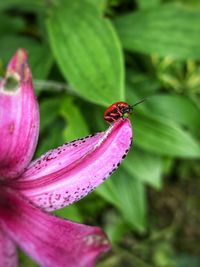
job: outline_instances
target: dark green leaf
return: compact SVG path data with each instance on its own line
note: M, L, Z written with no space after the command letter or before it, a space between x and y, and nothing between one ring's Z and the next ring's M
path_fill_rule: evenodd
M36 157L38 157L45 153L49 150L57 147L63 144L65 141L62 136L62 132L64 127L63 124L63 122L57 119L50 125L50 127L46 129L45 133L42 135L40 135L39 143L37 147L36 153Z
M160 189L162 184L161 180L162 170L162 161L160 157L147 152L142 151L136 148L135 149L133 144L133 150L132 148L123 164L123 167L132 175L142 181L146 182L154 187L158 189Z
M27 10L32 11L33 9L36 10L43 10L45 6L45 0L12 0L7 0L5 1L0 1L0 11L5 10L12 8L17 8L23 10Z
M39 144L36 151L36 157L37 157L51 149L56 147L64 143L64 139L62 135L63 129L64 131L65 124L60 115L59 116L61 99L62 98L59 97L55 98L47 98L40 102L40 133Z
M60 113L64 119L66 123L66 126L63 132L64 140L68 141L79 138L85 136L89 134L89 130L85 121L82 115L81 111L76 104L75 99L71 97L64 97L63 99L62 97L60 108Z
M33 73L33 77L34 79L39 78L45 78L49 72L53 62L53 58L47 45L43 45L31 38L16 36L12 35L14 36L9 35L11 36L5 36L1 37L0 48L1 53L0 58L3 62L5 67L12 54L14 54L17 49L20 48L24 48L27 50L29 57L29 61L31 69Z
M106 226L104 228L112 244L115 243L120 243L123 239L126 234L131 230L131 227L127 224L123 218L119 216L118 212L116 210L110 211L109 209L109 212Z
M22 30L25 25L25 21L21 18L16 17L12 18L12 17L7 15L1 14L0 19L0 34L1 36L8 33L8 32L12 33L12 34Z
M40 111L41 117L40 122L41 120L40 127L40 133L43 134L51 124L53 124L54 121L58 115L59 111L59 107L61 102L61 99L59 98L47 98L40 102Z
M139 72L133 71L132 69L132 71L127 73L127 77L128 81L126 87L126 91L127 99L129 99L129 91L133 91L133 93L139 93L140 97L145 96L145 97L151 95L157 91L160 87L160 85L158 81L154 78L149 75ZM130 103L130 100L129 101Z
M151 8L156 6L160 4L161 2L161 0L136 0L137 4L138 4L139 8L144 9Z
M163 119L168 118L179 124L180 124L199 134L200 124L200 110L196 107L192 101L187 98L188 97L177 95L162 94L158 95L155 95L147 100L146 105L149 109L149 112L151 112L162 117Z
M180 5L166 4L153 9L144 10L128 14L116 19L114 22L120 38L125 49L132 51L136 51L148 54L155 53L161 56L170 56L174 58L184 59L193 58L200 59L200 11L196 10L186 9Z
M145 191L144 184L138 179L134 178L129 172L122 168L118 172L113 175L112 180L108 181L97 190L97 192L110 202L114 204L121 212L125 220L130 226L139 231L142 232L146 229L146 204Z

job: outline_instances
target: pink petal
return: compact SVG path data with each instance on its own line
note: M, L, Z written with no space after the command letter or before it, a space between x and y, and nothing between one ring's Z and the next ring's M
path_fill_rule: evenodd
M0 142L0 177L9 178L17 177L22 173L29 163L33 155L37 143L39 127L39 109L33 89L31 73L27 63L27 54L23 49L19 49L12 58L8 66L5 79L0 83L0 131L1 135Z
M17 253L16 246L14 243L7 235L3 230L1 226L1 220L0 223L0 267L16 267L18 264Z
M132 131L129 119L124 120L121 120L110 127L107 131L85 139L77 141L52 151L36 161L31 166L23 175L20 179L13 181L11 186L19 190L38 206L39 206L49 211L61 208L74 202L85 196L108 178L117 168L128 152L132 141Z
M96 133L98 134L88 136L72 141L61 146L56 149L52 149L43 155L38 159L32 162L23 174L21 175L20 180L24 180L25 182L29 180L35 180L40 177L48 175L62 169L71 164L85 155L93 149L94 147L103 136L104 133Z
M97 256L103 252L106 252L110 247L107 238L100 228L83 225L62 219L48 214L35 207L11 190L8 191L2 190L0 198L5 200L0 202L0 216L4 230L6 230L15 242L18 243L21 248L39 264L44 267L90 267L94 266Z

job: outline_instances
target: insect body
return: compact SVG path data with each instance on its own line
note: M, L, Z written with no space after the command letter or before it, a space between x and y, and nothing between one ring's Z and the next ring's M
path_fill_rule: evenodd
M128 104L125 102L117 102L113 104L105 111L104 115L104 119L109 123L115 122L116 121L121 118L125 117L130 114L132 113L132 107Z
M120 118L124 118L130 116L128 115L132 114L133 107L146 100L143 100L133 105L130 105L125 102L116 102L111 105L104 113L104 119L109 123L113 123L120 119Z

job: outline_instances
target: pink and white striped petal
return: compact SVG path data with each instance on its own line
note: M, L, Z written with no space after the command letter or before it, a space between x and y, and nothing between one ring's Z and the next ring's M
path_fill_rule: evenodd
M42 157L32 164L30 168L24 173L22 177L16 180L13 180L11 186L19 191L35 204L48 211L55 210L63 207L81 199L93 190L110 176L118 167L127 154L130 148L132 140L132 131L129 119L122 119L111 126L103 133L98 134L92 137L74 142L68 145L64 151L65 146L52 151L50 155ZM72 145L76 143L76 147ZM52 158L49 160L49 156Z
M2 228L1 225L1 219L0 221L0 267L17 267L18 265L18 260L16 246L14 242L14 241L11 240Z
M12 58L8 65L6 75L0 85L0 131L1 135L0 142L0 178L13 178L18 176L22 173L29 163L33 155L37 143L39 128L39 109L33 89L31 72L27 63L27 54L23 49L19 49Z
M0 216L3 228L21 248L41 266L44 267L53 267L51 266L61 267L65 266L72 267L93 267L97 258L100 254L109 250L110 246L106 236L100 228L83 225L59 218L44 212L32 205L25 199L13 191L4 190L2 193L5 200L4 205L0 204Z

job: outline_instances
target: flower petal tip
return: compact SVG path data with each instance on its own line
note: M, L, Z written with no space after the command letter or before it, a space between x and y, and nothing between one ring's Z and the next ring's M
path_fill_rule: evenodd
M23 81L30 80L31 78L31 73L29 67L27 63L28 57L26 50L22 48L19 48L13 56L10 61L7 67L6 78L10 77L10 76L16 79L16 80Z
M34 92L31 72L27 62L27 52L23 49L18 49L10 61L7 68L6 76L0 85L0 130L1 134L0 147L0 176L6 178L11 178L16 177L22 173L30 161L34 153L37 141L39 129L39 110L37 101Z
M101 248L101 252L106 252L111 249L111 245L107 236L102 230L101 228L97 227L93 227L93 232L84 237L84 241L86 246L92 246L97 248Z
M23 63L27 62L28 57L27 54L26 50L22 48L21 48L17 49L17 50L13 56L10 60L8 64L7 69L9 71L17 71L20 69L18 69L20 65L25 64Z
M87 257L83 260L85 261L84 265L88 267L89 266L93 267L100 256L104 253L108 252L111 248L111 244L108 239L108 238L104 232L98 227L93 227L93 233L87 235L83 238L83 242L85 249L85 251L89 251L87 253Z

